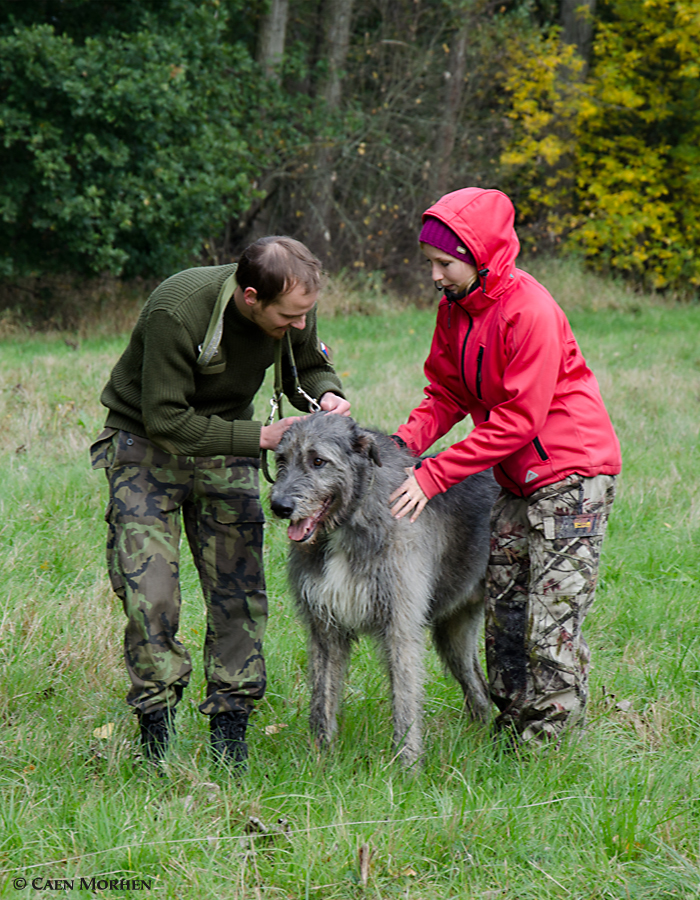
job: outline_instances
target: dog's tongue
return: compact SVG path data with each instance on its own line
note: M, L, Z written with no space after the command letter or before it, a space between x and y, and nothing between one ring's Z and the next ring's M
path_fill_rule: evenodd
M313 529L315 522L314 517L307 517L295 523L290 523L288 530L288 538L296 542L303 541Z

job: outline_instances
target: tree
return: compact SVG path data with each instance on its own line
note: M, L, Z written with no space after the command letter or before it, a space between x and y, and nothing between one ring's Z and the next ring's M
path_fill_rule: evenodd
M472 16L474 4L464 0L458 0L455 11L458 21L450 46L445 44L448 54L448 64L443 74L445 79L445 90L443 106L443 127L437 132L436 175L434 193L440 195L448 189L451 171L451 160L455 145L459 116L464 88L467 58L467 41L474 28L474 22Z
M353 0L321 0L320 11L321 32L320 55L322 62L321 74L316 91L317 102L321 105L327 122L332 123L337 119L341 104L343 72L348 53L353 5ZM335 157L333 138L327 133L322 139L315 155L309 205L308 223L305 229L305 236L311 248L323 259L329 259L332 226L330 220L334 179L332 170Z
M257 59L268 77L278 77L276 71L284 57L289 0L270 0L269 7L261 20L258 48Z
M687 293L700 283L700 226L694 212L700 198L700 62L700 5L697 0L605 0L599 4L589 76L586 82L555 78L557 70L583 64L576 57L574 45L561 43L556 35L532 35L515 49L510 59L507 87L511 100L510 114L517 126L515 137L502 159L510 166L522 213L532 222L543 222L550 235L561 235L569 246L581 250L594 266L618 271L656 288L672 288Z
M74 0L59 4L45 0L43 13L58 8L62 17L53 24L24 23L6 16L0 36L0 120L3 137L0 160L4 176L0 191L0 275L12 278L33 271L72 271L81 273L164 274L189 263L201 250L203 239L221 229L229 216L245 210L255 192L252 186L258 166L255 133L248 127L257 98L255 71L246 47L224 42L226 20L217 1L174 0L166 5L127 3L116 7L129 34L111 26L93 36L68 34L71 21L81 22L78 12L94 13L93 5ZM116 5L95 3L111 10Z
M561 0L560 20L562 28L561 36L564 43L575 46L579 56L584 62L584 66L579 69L580 77L585 78L587 68L589 63L592 46L596 0Z

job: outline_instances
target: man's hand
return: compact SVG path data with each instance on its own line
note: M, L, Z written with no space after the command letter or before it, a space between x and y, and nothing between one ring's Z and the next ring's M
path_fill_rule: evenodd
M409 477L389 498L389 504L392 508L392 514L394 518L400 519L412 512L410 523L415 522L427 503L429 498L424 493L415 477L413 468L406 468L405 470Z
M319 403L321 410L331 413L338 414L346 416L350 416L350 402L339 396L331 392L326 392L321 397Z
M275 450L287 429L296 421L301 417L297 416L283 418L270 425L261 426L260 449Z

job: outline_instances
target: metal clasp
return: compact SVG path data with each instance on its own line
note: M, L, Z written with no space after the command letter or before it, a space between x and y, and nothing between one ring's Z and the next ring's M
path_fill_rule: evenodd
M313 413L320 411L321 407L317 400L316 400L306 393L298 383L296 387L296 392L302 395L306 400L308 404L309 410L312 414Z

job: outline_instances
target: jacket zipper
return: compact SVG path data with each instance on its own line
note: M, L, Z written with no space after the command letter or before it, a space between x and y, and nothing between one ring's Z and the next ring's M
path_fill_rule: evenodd
M548 457L538 437L534 437L533 442L534 446L539 456L542 461L547 461Z
M481 383L482 385L482 364L484 352L484 346L480 346L478 353L477 362L476 387L477 397L482 400Z
M467 312L469 319L469 325L467 333L465 337L462 350L461 371L462 378L465 386L468 389L466 377L465 364L466 349L469 336L473 326L473 320L471 314Z

